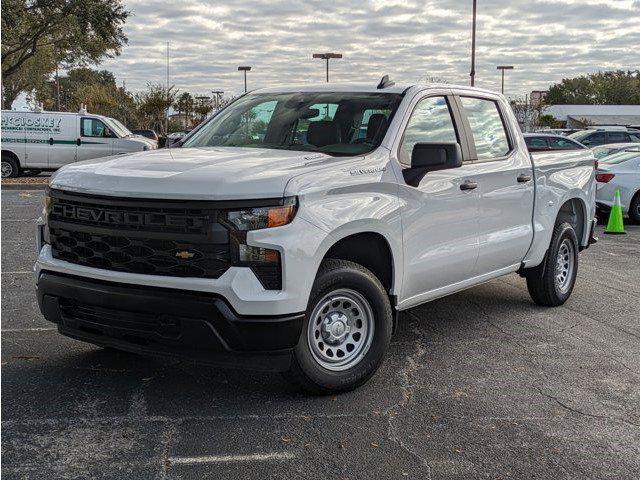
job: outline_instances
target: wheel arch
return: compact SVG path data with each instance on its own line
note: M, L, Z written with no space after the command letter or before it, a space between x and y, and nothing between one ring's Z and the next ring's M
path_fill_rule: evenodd
M562 222L567 222L574 228L581 247L588 243L589 226L588 207L582 198L578 197L573 197L568 199L563 203L558 211L556 218L555 225Z
M365 231L347 235L335 241L328 249L323 256L323 260L329 258L352 261L363 266L372 272L380 281L387 292L391 293L394 286L394 274L395 270L393 254L391 247L388 241L381 233L372 231Z
M17 154L10 150L6 149L3 148L1 151L1 155L6 155L10 157L15 160L18 164L19 167L21 167L21 163L20 159Z

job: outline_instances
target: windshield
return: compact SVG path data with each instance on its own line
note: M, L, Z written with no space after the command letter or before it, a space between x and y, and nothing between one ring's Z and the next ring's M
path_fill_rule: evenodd
M126 137L132 134L122 123L115 119L108 117L105 119L109 127L116 132L119 137Z
M640 159L640 150L633 149L629 149L624 151L618 152L600 159L599 162L601 164L606 164L610 165L615 164L619 164L631 160L636 159Z
M184 147L207 147L214 146L296 150L323 153L336 156L365 154L380 145L390 122L402 98L401 94L336 92L314 92L310 93L260 93L243 96L223 110L185 142Z
M578 141L580 142L588 136L595 132L595 130L582 130L569 135L568 136L568 137Z

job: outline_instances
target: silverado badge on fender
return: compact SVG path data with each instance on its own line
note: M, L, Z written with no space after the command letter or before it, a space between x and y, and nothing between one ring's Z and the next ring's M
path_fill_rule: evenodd
M193 258L195 255L194 253L187 251L180 251L175 254L176 257L186 260L187 259Z

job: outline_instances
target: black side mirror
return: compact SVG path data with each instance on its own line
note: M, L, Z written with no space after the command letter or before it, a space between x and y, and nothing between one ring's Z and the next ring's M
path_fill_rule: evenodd
M413 148L411 159L411 168L403 169L403 175L407 184L416 187L422 179L428 172L460 167L462 166L462 154L460 145L457 143L416 143Z
M462 157L461 148L458 143L416 143L413 148L411 160L411 168L415 168L424 169L426 172L454 168L462 166Z

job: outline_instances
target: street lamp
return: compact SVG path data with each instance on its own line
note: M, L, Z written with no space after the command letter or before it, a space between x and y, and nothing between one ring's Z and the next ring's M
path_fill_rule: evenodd
M472 43L471 62L471 66L470 79L472 88L475 84L475 61L476 39L476 23L477 1L473 0L472 26Z
M497 66L497 70L501 70L502 78L501 89L501 93L504 94L504 84L505 74L505 70L513 70L514 68L514 66L509 65L507 66Z
M315 53L313 54L313 58L317 58L326 60L326 82L329 82L329 59L334 58L334 59L338 59L342 58L342 54L329 52L327 53Z
M244 91L246 94L247 90L247 71L249 71L251 70L251 66L238 66L238 71L243 71L244 75Z

